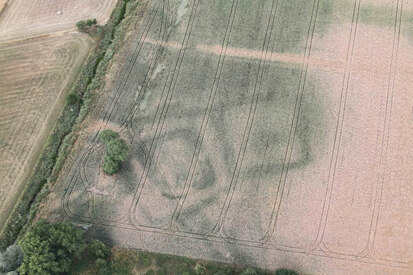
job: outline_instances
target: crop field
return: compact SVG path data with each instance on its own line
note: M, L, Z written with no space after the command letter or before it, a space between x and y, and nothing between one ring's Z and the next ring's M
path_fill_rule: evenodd
M62 215L79 224L92 225L91 231L119 244L154 251L270 268L289 267L307 273L350 274L356 270L361 274L394 273L412 273L413 251L413 188L411 176L413 172L413 0L224 0L212 1L190 0L153 0L144 20L130 46L129 55L118 75L99 119L84 134L88 140L59 187ZM104 146L97 138L98 132L107 128L117 130L130 145L131 154L118 175L108 177L102 173Z
M0 44L0 193L0 228L3 224L24 186L24 182L30 174L40 151L56 119L64 100L64 95L68 89L68 83L73 81L89 50L92 40L86 35L68 34L64 36L54 36L37 38L18 42Z
M33 0L29 1L21 0L12 0L8 5L0 19L0 41L13 39L53 32L74 29L77 21L92 18L96 18L99 24L104 25L109 17L112 10L117 1L113 0L70 0Z

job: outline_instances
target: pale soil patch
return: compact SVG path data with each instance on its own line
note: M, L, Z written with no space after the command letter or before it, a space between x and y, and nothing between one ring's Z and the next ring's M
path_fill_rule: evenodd
M0 14L1 16L2 12L6 6L6 3L10 0L0 0Z
M60 0L35 0L31 1L19 0L12 0L0 18L0 41L9 40L60 31L74 30L76 22L80 20L96 18L99 25L104 25L108 19L113 8L117 0L78 0L74 1Z
M0 183L0 227L3 225L10 211L17 200L47 138L65 100L65 96L85 59L91 45L91 40L87 35L67 34L63 36L54 36L43 38L38 38L16 43L0 44Z

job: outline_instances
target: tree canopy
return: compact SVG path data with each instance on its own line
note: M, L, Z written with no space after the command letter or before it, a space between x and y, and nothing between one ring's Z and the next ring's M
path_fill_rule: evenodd
M74 258L79 258L85 247L86 247L82 231L71 224L51 224L45 220L41 220L29 229L19 242L24 254L24 259L22 264L18 270L21 274L57 274L68 271Z
M10 245L4 252L0 253L0 274L16 271L23 261L23 254L21 248L17 245Z
M118 133L113 131L109 129L105 129L107 130L104 130L99 133L99 137L100 141L107 145L112 139L119 138L119 134Z
M106 152L104 158L103 171L108 174L112 175L116 173L120 170L122 162L125 161L129 154L129 148L125 140L121 139L118 133L108 129L99 132L99 137L100 141L106 145Z
M111 159L116 160L121 162L125 161L129 153L129 149L128 146L124 140L119 138L115 138L110 141L107 145L107 154Z

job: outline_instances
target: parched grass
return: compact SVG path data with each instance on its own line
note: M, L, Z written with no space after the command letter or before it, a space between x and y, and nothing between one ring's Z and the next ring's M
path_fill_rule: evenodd
M175 274L181 274L196 275L196 265L204 267L205 274L242 274L247 268L220 263L201 260L189 259L190 258L140 251L123 248L114 248L112 251L113 255L111 261L111 274L117 275L140 274L154 274L158 275ZM98 274L98 270L94 263L94 260L88 251L85 251L84 256L82 260L73 265L69 274L76 275L81 275ZM254 270L257 275L275 274L268 271L248 268L249 270Z
M4 249L13 243L21 233L23 233L28 225L35 216L38 206L42 199L46 197L48 193L49 184L55 181L72 146L76 137L75 133L78 128L79 123L82 122L88 111L96 90L100 89L104 83L104 78L112 58L124 36L127 29L128 20L124 20L126 13L133 14L131 8L138 9L139 5L139 0L119 0L111 15L107 24L103 27L99 27L96 46L88 58L84 67L71 93L75 94L79 97L78 101L68 100L44 148L20 200L16 205L9 218L0 235L0 249Z

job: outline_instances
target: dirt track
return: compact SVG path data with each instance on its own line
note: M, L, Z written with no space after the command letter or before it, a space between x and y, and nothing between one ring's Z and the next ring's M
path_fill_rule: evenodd
M62 199L50 213L80 223L94 224L90 233L106 237L114 243L155 251L260 266L265 268L290 267L304 273L341 274L410 274L413 270L412 190L413 154L412 95L413 71L412 22L413 0L362 1L282 0L251 1L241 0L214 2L193 0L159 1L154 0L120 73L115 86L108 88L109 97L97 122L85 131L83 138L89 142L76 154L76 161L54 195ZM101 167L104 149L95 136L103 128L118 129L131 146L131 156L118 175L110 178L102 174Z

